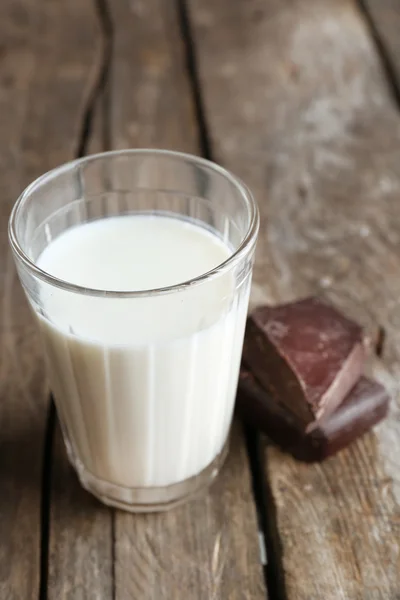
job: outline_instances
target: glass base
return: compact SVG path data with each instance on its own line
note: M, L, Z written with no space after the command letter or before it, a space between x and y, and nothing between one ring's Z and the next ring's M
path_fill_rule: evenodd
M188 501L209 487L219 472L228 452L228 439L222 450L210 464L198 474L188 479L168 486L160 487L128 488L99 479L85 469L82 463L74 457L67 442L67 447L70 460L78 475L81 485L104 504L127 511L137 513L165 511Z

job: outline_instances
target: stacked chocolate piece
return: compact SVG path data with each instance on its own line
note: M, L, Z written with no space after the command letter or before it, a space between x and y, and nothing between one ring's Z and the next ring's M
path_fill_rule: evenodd
M324 301L317 298L307 298L293 303L272 307L266 306L257 308L249 317L246 330L237 402L238 412L244 419L262 430L283 449L290 452L297 458L308 461L323 460L349 444L386 416L390 397L379 383L362 376L366 354L366 345L362 329Z

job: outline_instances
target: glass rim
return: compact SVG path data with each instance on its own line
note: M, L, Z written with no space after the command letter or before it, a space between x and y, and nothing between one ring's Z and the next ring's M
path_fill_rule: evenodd
M53 286L72 292L96 297L127 298L145 297L173 293L198 285L229 270L243 258L255 242L259 227L259 213L257 204L248 187L238 178L223 167L209 160L191 154L169 150L144 148L146 149L127 149L102 152L82 157L65 163L48 171L31 182L20 195L14 205L10 215L8 226L8 235L11 247L15 255L32 275ZM102 158L106 159L125 155L130 156L151 155L169 157L182 160L205 167L227 179L239 192L245 203L249 216L249 225L238 248L224 261L212 269L188 280L173 285L143 290L129 290L125 291L105 290L87 287L66 281L47 272L36 265L28 256L19 243L16 228L17 222L21 212L33 191L64 173L82 165L88 164Z

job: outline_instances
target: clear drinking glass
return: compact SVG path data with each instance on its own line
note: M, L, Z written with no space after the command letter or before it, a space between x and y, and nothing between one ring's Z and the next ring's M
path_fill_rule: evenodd
M234 405L248 303L254 252L259 222L257 206L247 188L226 170L206 160L174 152L150 150L125 150L90 156L64 165L40 177L25 190L14 207L9 224L9 236L20 279L41 330L49 378L69 458L83 486L106 504L133 511L162 510L186 500L211 482L219 470L227 451L227 441ZM38 257L51 242L66 230L91 221L130 214L162 215L190 221L209 230L229 246L229 258L215 268L188 281L158 289L121 291L93 289L56 278L37 266ZM133 256L132 260L146 261L144 256Z

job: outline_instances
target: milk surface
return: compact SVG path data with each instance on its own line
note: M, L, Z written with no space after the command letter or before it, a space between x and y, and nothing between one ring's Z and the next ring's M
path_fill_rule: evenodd
M53 287L42 291L43 315L39 317L44 340L51 385L55 395L58 410L74 453L85 469L98 478L125 487L163 486L176 483L201 472L220 452L227 436L234 404L248 299L247 281L237 293L232 273L225 273L199 285L160 295L124 299L77 294ZM71 228L51 242L36 261L39 267L58 278L88 288L117 291L139 291L179 284L209 271L226 260L233 252L216 234L194 223L166 215L111 217Z

